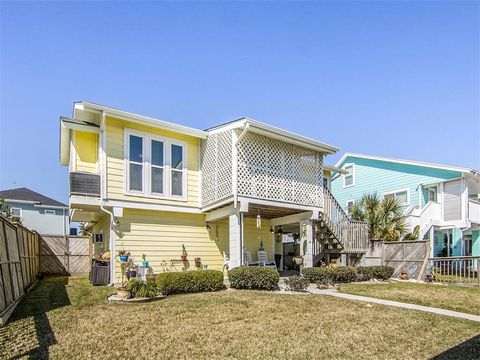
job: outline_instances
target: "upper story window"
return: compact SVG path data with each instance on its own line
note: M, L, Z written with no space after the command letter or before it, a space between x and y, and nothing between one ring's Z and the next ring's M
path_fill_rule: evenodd
M356 185L355 184L355 169L354 164L346 164L343 169L349 173L343 175L344 183L344 187L348 187Z
M22 209L17 207L12 207L11 206L10 211L12 215L12 216L20 218L22 217Z
M409 193L408 189L400 189L402 190L398 190L384 194L384 198L389 198L396 199L398 202L400 206L405 206L409 204L409 199L408 201L409 195L408 197Z
M174 140L126 130L125 135L125 142L127 146L125 150L127 166L126 167L126 192L133 194L176 198L185 200L186 196L186 191L185 144Z
M437 187L435 186L436 187L431 187L427 189L428 193L427 194L427 202L437 202Z

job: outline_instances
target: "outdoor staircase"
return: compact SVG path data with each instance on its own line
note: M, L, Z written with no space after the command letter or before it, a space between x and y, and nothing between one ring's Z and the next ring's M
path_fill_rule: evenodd
M318 223L317 230L317 238L322 246L322 248L331 250L338 249L339 252L346 253L366 253L368 246L368 224L364 222L351 220L328 189L324 187L324 210Z

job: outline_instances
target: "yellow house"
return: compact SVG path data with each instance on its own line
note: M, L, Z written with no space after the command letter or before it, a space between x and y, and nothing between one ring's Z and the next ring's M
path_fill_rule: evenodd
M302 256L305 266L312 266L323 257L338 254L345 263L354 259L351 255L364 253L368 244L365 224L350 221L328 190L328 173L337 169L323 165L324 156L339 150L330 145L247 118L236 120L204 131L83 101L74 103L73 118L61 117L60 163L69 167L71 221L85 222L92 231L96 254L110 250L111 283L120 281L121 273L117 255L119 250L128 250L135 264L140 264L144 253L153 272L198 268L223 269L258 262L257 254L260 249L265 250L269 262L275 262L279 269L289 268L294 256ZM183 245L187 253L187 261L181 261Z

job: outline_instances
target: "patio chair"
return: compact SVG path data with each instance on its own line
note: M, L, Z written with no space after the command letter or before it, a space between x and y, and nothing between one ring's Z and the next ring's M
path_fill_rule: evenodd
M259 262L254 262L252 261L252 257L251 252L247 251L245 251L245 265L248 266L259 266Z
M275 261L268 261L267 251L258 251L258 258L260 266L264 266L268 267L277 268Z

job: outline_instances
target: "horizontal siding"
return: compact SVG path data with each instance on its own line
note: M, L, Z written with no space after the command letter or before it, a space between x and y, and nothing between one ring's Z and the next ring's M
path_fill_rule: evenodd
M461 200L462 192L462 181L460 180L445 182L444 187L444 221L455 220L461 220L461 212L462 198Z
M205 227L205 215L125 209L124 216L120 221L120 231L123 235L116 238L116 250L124 249L130 251L134 263L139 264L142 260L142 254L146 254L150 265L155 273L160 273L163 269L161 265L164 260L169 264L171 259L180 259L182 252L182 244L184 244L192 267L195 257L200 257L203 264L208 265L209 269L221 270L223 266L223 258L221 246L215 238L215 231L209 230ZM117 263L116 272L116 281L121 281L120 267ZM176 264L178 270L182 269L180 264Z
M97 173L97 165L98 143L98 135L93 133L86 132L80 131L74 131L74 142L75 154L76 166L75 171L84 172Z
M419 205L419 184L426 184L460 177L461 173L454 171L444 170L410 165L400 164L383 161L351 157L347 157L341 166L346 163L355 163L355 185L347 188L343 188L343 176L338 176L331 181L331 191L342 207L346 208L346 202L352 199L358 202L364 194L376 193L381 197L383 193L405 188L409 188L409 205Z
M158 129L108 117L107 122L106 141L107 139L107 188L108 198L114 200L139 201L139 202L159 204L198 207L200 199L199 162L199 139L170 131ZM145 196L125 195L125 171L124 148L124 128L135 130L141 132L182 141L186 143L187 171L187 201L180 200L164 199Z

